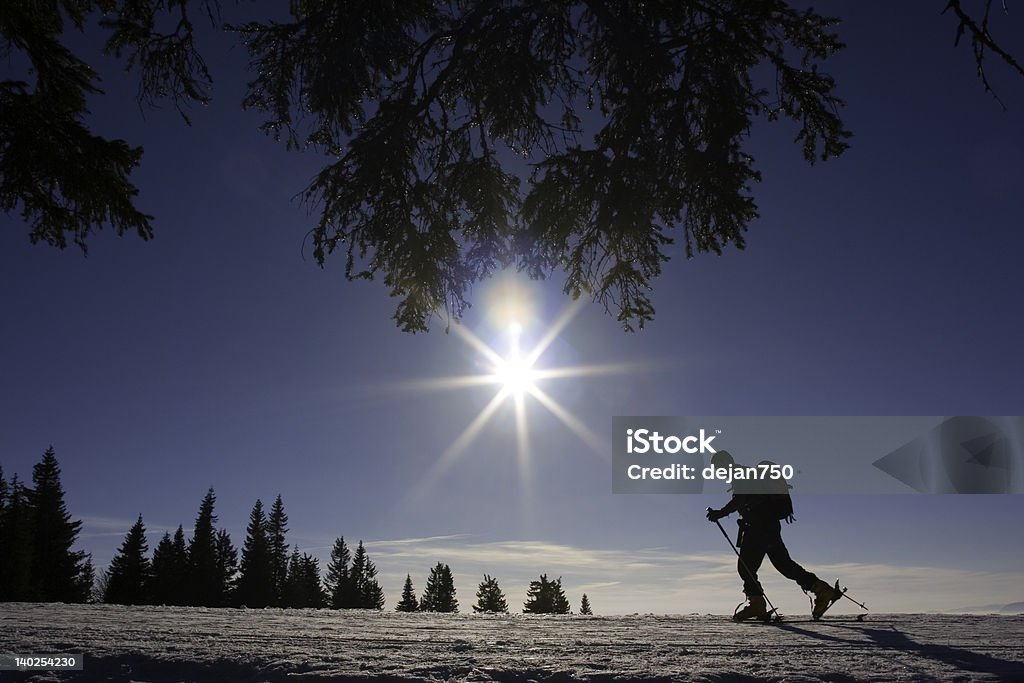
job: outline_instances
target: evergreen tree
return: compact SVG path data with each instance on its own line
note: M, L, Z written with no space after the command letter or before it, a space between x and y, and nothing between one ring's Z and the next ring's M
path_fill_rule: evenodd
M32 513L28 497L28 492L15 473L7 489L5 505L0 516L0 602L13 601L27 601L32 599L32 566L33 554Z
M231 540L229 533L225 530L218 530L216 537L216 561L218 582L216 600L213 606L225 606L230 604L235 590L238 572L238 553Z
M287 607L298 608L320 608L325 605L327 597L324 592L320 579L319 563L317 559L307 554L300 555L297 547L292 554L286 579L285 602Z
M589 600L587 595L584 593L582 596L579 614L582 615L591 615L593 614Z
M206 606L211 607L219 605L222 591L222 579L219 564L217 537L214 525L218 519L214 513L215 499L214 489L210 488L201 503L193 531L193 536L188 545L188 566L187 581L188 595L187 604L194 606Z
M420 611L458 613L458 602L455 596L456 592L452 574L448 565L439 562L431 570L426 583L420 603Z
M278 494L269 514L267 535L271 568L271 582L274 588L273 605L282 605L289 562L288 545L285 541L287 530L288 518L285 512L281 496Z
M33 470L33 490L27 491L32 517L32 597L35 601L76 603L88 601L91 593L91 580L86 553L72 550L81 528L81 521L72 521L64 501L64 493L60 480L60 470L53 448L49 447Z
M186 583L188 572L188 558L183 529L180 524L173 538L166 532L153 552L150 594L153 604L164 605L187 605Z
M360 540L353 558L351 567L349 571L349 584L354 596L354 607L365 609L382 609L384 602L383 592L376 579L377 571L374 564L369 560L362 541Z
M483 580L479 585L477 593L477 603L473 607L474 612L508 613L508 606L504 595L498 584L497 580L485 574Z
M92 603L97 601L97 588L98 582L91 556L86 554L77 583L77 590L85 596L83 602Z
M246 539L243 547L239 578L236 593L236 603L254 608L260 608L276 604L277 598L274 580L274 570L269 537L269 524L263 512L262 502L258 499L251 512Z
M366 560L364 582L360 595L361 607L365 609L370 609L379 610L383 609L385 602L385 597L382 588L376 578L377 574L377 570L374 563L368 558Z
M358 595L355 590L350 570L351 554L345 542L343 537L338 537L332 549L325 582L329 596L329 606L333 609L350 609L358 606Z
M136 522L130 529L107 571L103 599L104 603L130 605L149 604L148 590L152 584L151 565L147 556L148 550L143 520L140 514Z
M548 581L546 574L542 574L538 580L532 581L528 590L527 600L524 604L524 613L550 614L566 614L570 612L569 604L562 588L560 576L556 581Z
M411 575L408 574L403 589L401 599L396 607L396 611L405 612L415 612L419 610L419 602L416 597L411 579Z

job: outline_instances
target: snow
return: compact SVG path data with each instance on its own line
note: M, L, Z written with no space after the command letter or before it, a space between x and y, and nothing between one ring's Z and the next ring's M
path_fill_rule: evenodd
M818 623L798 615L780 625L734 624L725 616L701 615L570 616L443 614L313 610L261 610L10 603L0 605L0 653L39 654L78 652L85 654L84 672L0 672L0 681L125 681L163 683L180 681L259 682L444 680L477 682L648 681L758 682L951 681L1024 681L1024 616L980 615L869 615L862 623L842 614Z

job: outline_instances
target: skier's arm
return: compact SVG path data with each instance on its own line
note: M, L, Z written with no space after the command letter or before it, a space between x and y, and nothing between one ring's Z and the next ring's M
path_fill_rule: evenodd
M739 502L737 496L734 494L730 500L723 508L716 510L709 510L706 517L711 521L716 521L721 518L731 514L739 509Z

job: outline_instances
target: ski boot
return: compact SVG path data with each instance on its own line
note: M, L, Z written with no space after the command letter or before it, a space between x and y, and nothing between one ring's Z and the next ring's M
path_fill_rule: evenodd
M766 600L763 595L753 595L748 597L748 601L746 605L741 607L738 606L733 616L733 620L738 622L750 619L757 619L763 621L768 621L770 617L769 613L767 609Z
M843 592L838 583L838 579L833 587L819 579L810 587L809 592L813 594L812 619L819 620L826 611L837 601L842 597Z

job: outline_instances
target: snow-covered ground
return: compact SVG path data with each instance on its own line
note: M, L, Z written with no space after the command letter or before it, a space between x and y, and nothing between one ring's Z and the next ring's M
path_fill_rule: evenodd
M135 681L154 683L181 681L312 681L425 680L541 682L578 681L767 681L844 683L854 681L1024 681L1024 616L932 615L869 615L863 623L841 615L818 623L799 616L780 625L734 624L725 616L565 616L400 614L356 611L211 609L0 603L0 652L33 654L79 652L85 655L84 671L71 674L0 672L0 681Z

